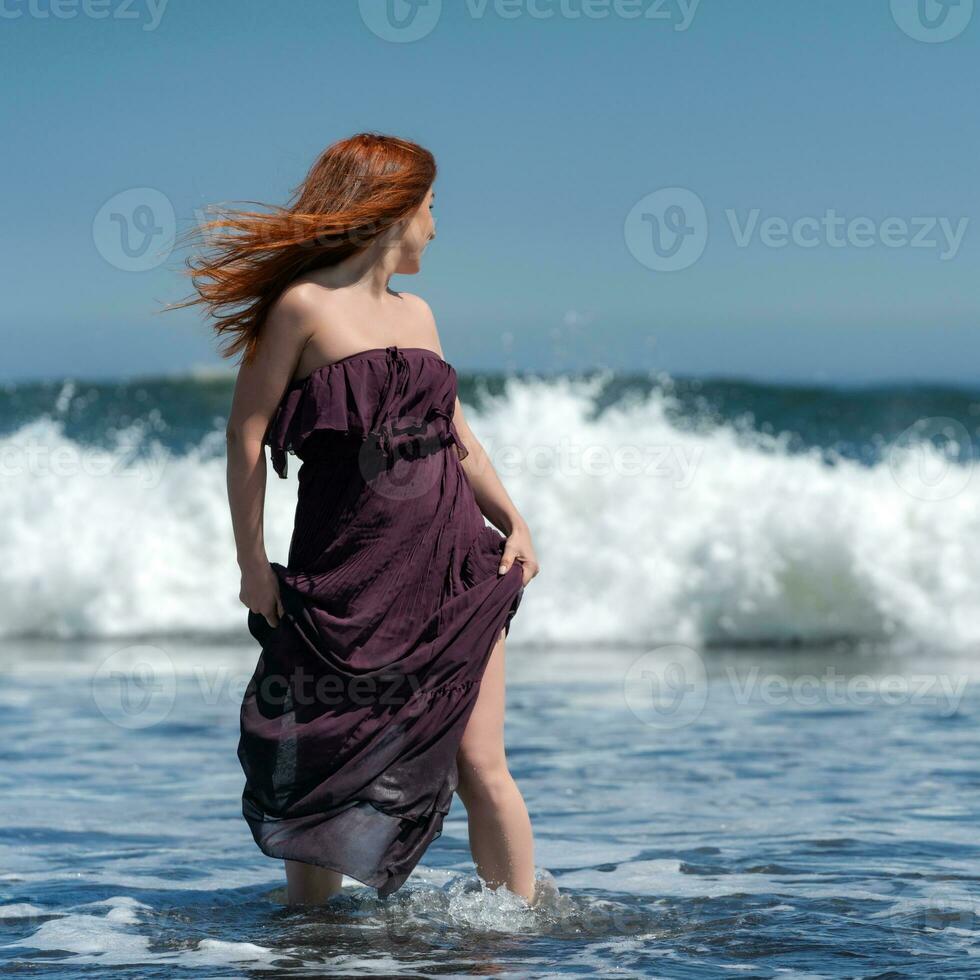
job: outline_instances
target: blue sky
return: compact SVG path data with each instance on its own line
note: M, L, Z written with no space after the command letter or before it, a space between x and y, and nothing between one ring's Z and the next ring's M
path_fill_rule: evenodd
M325 145L359 130L390 132L423 142L438 156L437 237L419 277L396 277L393 285L424 295L436 312L446 355L460 368L555 370L596 365L687 374L834 382L901 379L977 382L980 359L980 200L976 95L980 71L980 13L924 0L924 12L956 33L944 41L915 18L918 0L454 0L417 8L393 0L395 15L426 36L412 42L386 39L400 35L382 0L288 1L206 0L2 0L0 44L7 77L2 105L4 218L0 246L5 286L1 380L143 374L222 364L211 330L196 311L156 314L162 304L186 295L181 252L142 272L120 268L121 207L139 225L138 198L112 198L145 187L171 206L180 231L210 202L283 202ZM663 268L672 243L681 243L683 268Z

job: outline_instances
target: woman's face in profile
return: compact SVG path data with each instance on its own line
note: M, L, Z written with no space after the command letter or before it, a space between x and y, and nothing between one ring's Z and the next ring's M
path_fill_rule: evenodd
M404 226L404 231L400 239L396 239L395 245L401 247L400 260L395 272L399 274L414 274L420 270L422 255L429 242L435 237L435 222L433 214L434 189L430 187L423 202L410 218Z

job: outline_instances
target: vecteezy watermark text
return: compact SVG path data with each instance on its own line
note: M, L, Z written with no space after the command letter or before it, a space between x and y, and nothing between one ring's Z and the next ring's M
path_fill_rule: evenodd
M795 705L809 707L825 705L829 707L853 707L914 705L934 707L943 715L955 714L968 684L968 677L955 677L945 674L885 674L877 676L842 673L830 665L820 674L800 674L790 678L774 673L763 674L759 665L753 665L749 671L740 675L736 669L726 666L725 673L731 685L737 704L744 705L756 702L771 706Z
M691 27L702 0L464 0L462 11L475 21L481 21L491 15L502 21L512 21L520 19L547 20L595 20L617 19L669 24L675 32L685 32ZM383 40L399 43L410 43L427 37L437 27L442 11L442 0L358 0L362 19L371 32Z
M745 672L729 665L710 679L705 661L697 650L681 644L671 644L646 651L632 662L624 675L624 698L629 709L644 725L663 730L680 729L696 722L707 705L709 694L740 706L751 705L813 707L892 707L908 705L932 707L946 717L957 712L969 682L969 677L940 673L881 674L843 673L830 664L819 674L801 673L788 676L753 665Z
M0 451L0 477L7 479L22 477L34 479L48 477L61 479L79 476L91 478L121 477L135 480L147 488L159 486L170 458L163 452L142 453L139 440L128 441L120 437L112 449L59 442L50 443L34 437L6 441Z
M611 18L669 22L677 32L686 31L692 24L702 0L465 0L466 9L473 19L483 19L491 9L498 18L511 20L525 17L541 20L557 18L571 20L587 19L600 20Z
M654 478L667 481L676 489L686 489L692 485L704 452L703 446L683 443L670 444L584 443L562 436L555 442L536 444L512 444L496 441L489 437L483 445L496 471L511 475L523 474L538 477L545 477L559 474L565 477L635 477Z
M160 25L169 0L0 0L0 19L15 20L25 17L36 20L70 20L80 17L96 20L140 21L144 32L155 31Z
M740 217L736 209L726 209L725 213L735 244L740 248L747 248L756 240L768 248L780 249L792 245L802 248L828 247L833 248L870 248L878 244L891 248L912 248L939 249L939 259L944 262L953 259L959 251L969 224L969 218L963 217L955 220L945 217L888 217L879 222L869 217L846 218L830 207L823 215L798 217L791 221L779 216L762 217L761 209L753 208Z
M832 206L819 214L787 216L764 213L760 207L743 210L726 207L722 227L727 229L736 248L745 249L755 246L772 249L797 248L866 249L874 247L932 250L944 263L955 259L964 243L970 222L969 217L927 216L888 216L880 220L865 216L846 216ZM701 258L709 242L709 213L702 199L689 188L666 187L646 195L633 205L624 222L624 238L628 249L635 259L648 268L662 272L680 271L691 266Z

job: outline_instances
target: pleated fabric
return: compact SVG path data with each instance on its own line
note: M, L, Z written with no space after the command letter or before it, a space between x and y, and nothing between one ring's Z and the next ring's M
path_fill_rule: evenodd
M295 522L286 566L273 562L286 612L274 630L262 616L249 611L247 628L262 648L242 701L238 756L244 772L243 815L259 848L270 857L296 860L340 871L388 896L402 886L441 829L458 783L456 754L497 636L508 631L524 591L520 562L498 574L505 536L485 522L461 462L469 454L452 421L458 382L454 368L432 350L391 346L361 352L326 366L288 388L266 433L274 470L285 478L290 454L301 460Z

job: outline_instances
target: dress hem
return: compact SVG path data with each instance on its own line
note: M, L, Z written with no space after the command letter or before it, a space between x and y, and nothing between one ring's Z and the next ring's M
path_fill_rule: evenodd
M379 898L386 898L401 888L417 866L418 858L414 857L392 864L373 872L364 867L358 868L347 861L336 857L317 860L316 855L290 845L288 840L280 846L269 842L269 837L275 833L275 826L285 821L249 817L247 801L242 812L258 848L266 856L274 859L291 860L330 870L352 879L365 886L376 890ZM373 813L399 825L403 834L405 825L422 829L421 837L410 846L412 854L427 850L435 840L442 836L444 820L450 809L436 808L428 811L428 820L418 821L389 814L372 801L364 800L355 802L354 806L369 806ZM263 835L262 828L270 828Z

